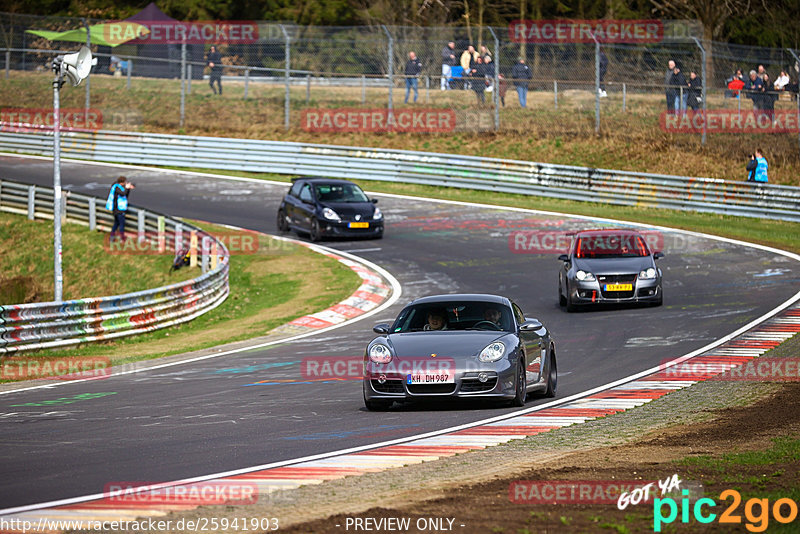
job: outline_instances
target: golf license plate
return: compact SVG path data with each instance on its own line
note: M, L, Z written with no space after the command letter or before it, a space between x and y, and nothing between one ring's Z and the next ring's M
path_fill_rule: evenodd
M454 370L436 370L436 371L408 374L406 378L407 384L426 384L449 383L454 383Z
M369 228L369 223L367 222L350 222L348 225L349 228Z
M631 291L633 288L632 284L605 284L605 291Z

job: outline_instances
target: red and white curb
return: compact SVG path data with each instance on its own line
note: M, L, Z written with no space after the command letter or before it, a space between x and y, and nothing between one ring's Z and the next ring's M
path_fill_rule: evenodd
M35 524L43 520L74 520L93 521L132 520L137 517L163 517L170 513L196 508L194 504L164 502L163 488L169 486L176 495L175 488L201 483L205 485L246 485L258 488L259 496L268 499L271 493L326 481L435 460L524 438L635 408L672 392L711 378L751 361L800 332L800 305L795 303L778 314L706 351L680 358L603 390L530 409L523 414L504 416L435 433L324 455L217 475L159 485L159 489L139 492L130 500L104 495L92 496L46 508L0 510L3 519L25 521ZM670 367L691 362L692 372L670 373ZM365 284L371 285L377 280L364 276Z

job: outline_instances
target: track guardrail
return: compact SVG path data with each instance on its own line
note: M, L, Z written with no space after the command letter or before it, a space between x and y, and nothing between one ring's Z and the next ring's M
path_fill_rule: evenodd
M490 158L398 150L242 139L104 131L68 131L61 134L61 150L64 157L120 163L202 168L334 177L465 188L622 205L663 208L792 221L800 221L800 187L696 177L687 177ZM0 134L0 150L29 154L52 155L52 131L10 131L6 124Z
M44 349L134 335L186 322L213 309L225 300L229 292L228 274L229 270L228 251L222 242L195 226L155 213L131 206L127 213L138 222L135 238L129 231L129 239L155 241L150 245L165 253L198 246L198 259L204 273L196 278L162 287L120 295L53 302L10 305L0 305L0 356L25 350ZM53 219L53 189L24 184L0 178L0 211L24 215L31 219ZM62 209L64 221L87 225L91 229L110 230L114 217L104 209L105 200L65 191Z

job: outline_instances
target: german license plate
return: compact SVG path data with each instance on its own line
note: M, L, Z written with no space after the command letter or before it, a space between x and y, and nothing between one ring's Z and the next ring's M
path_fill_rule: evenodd
M367 222L350 222L348 225L349 228L369 228L369 223Z
M449 383L454 383L454 372L445 370L438 370L434 372L424 372L409 374L407 375L406 380L407 384L426 384Z
M633 288L632 284L605 284L605 291L631 291Z

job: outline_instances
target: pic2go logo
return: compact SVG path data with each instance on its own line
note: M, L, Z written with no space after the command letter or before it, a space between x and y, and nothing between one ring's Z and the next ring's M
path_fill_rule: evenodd
M680 507L681 523L688 524L690 520L690 511L697 522L705 524L713 522L718 516L709 510L717 506L717 502L710 498L702 498L697 500L692 507L689 502L689 490L682 490L683 497L680 501L680 505L672 498L655 498L653 504L654 510L653 527L655 532L662 532L662 525L671 524L677 519ZM751 498L744 503L745 528L750 532L764 532L768 527L771 514L778 523L787 524L793 522L798 516L798 504L790 498L782 498L775 501L771 508L769 499L763 498ZM742 517L735 512L743 500L738 490L729 489L720 493L719 497L723 502L732 497L732 502L719 517L719 524L742 524ZM668 510L668 514L664 516L665 506Z

